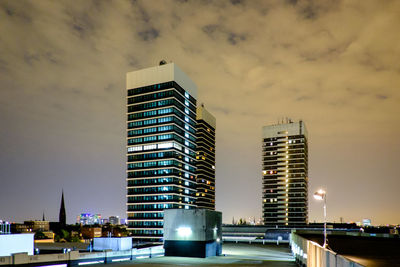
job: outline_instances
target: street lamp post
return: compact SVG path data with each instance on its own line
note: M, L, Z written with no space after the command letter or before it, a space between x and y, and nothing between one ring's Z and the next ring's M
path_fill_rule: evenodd
M327 246L327 235L326 226L327 222L326 215L327 217L326 206L326 192L322 189L321 189L314 193L314 198L318 200L323 200L324 202L324 242L323 247L326 248Z

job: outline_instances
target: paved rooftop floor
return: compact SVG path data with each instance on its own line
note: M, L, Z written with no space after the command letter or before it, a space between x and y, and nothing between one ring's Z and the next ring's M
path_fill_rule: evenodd
M269 244L268 245L248 244L224 243L222 252L224 256L203 258L177 257L163 257L140 259L134 261L108 264L106 266L115 266L126 267L131 266L138 267L143 266L147 267L160 266L239 266L271 266L269 267L297 266L295 263L293 258L287 245L280 245L280 246ZM105 265L100 264L98 265L90 265L93 266L100 267Z

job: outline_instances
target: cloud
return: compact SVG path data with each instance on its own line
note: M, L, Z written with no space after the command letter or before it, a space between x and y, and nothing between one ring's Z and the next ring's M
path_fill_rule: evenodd
M398 146L400 89L400 37L398 33L400 5L398 1L387 1L383 4L369 1L92 1L4 1L0 2L0 112L7 123L7 130L2 132L3 139L14 144L8 155L3 155L5 168L12 154L18 155L23 148L28 153L20 160L29 166L29 156L37 149L32 143L43 144L43 157L55 166L64 160L73 166L74 152L93 160L90 168L99 168L96 174L84 166L79 171L57 175L58 186L65 185L70 178L71 188L77 188L84 177L96 190L105 193L105 188L113 188L111 176L122 184L112 194L120 194L123 202L124 168L125 72L156 65L162 59L176 62L199 86L199 102L204 102L211 112L217 116L217 207L225 212L229 222L232 216L260 216L261 179L260 174L260 130L263 125L276 122L280 118L304 119L310 131L310 162L317 162L321 158L326 159L319 166L311 165L310 188L319 183L318 177L329 177L328 184L333 185L336 178L326 172L322 166L339 155L350 160L354 155L348 148L357 145L367 154L369 145L379 139L389 151ZM233 196L238 194L248 181L252 186L249 190L257 193L243 196L255 206L252 210L242 209L238 215L231 207L237 204ZM348 170L340 179L364 179L355 170ZM49 174L31 174L34 181L53 181ZM391 177L396 177L396 166L388 166ZM50 156L66 150L61 158ZM19 143L13 136L32 142ZM383 159L375 158L377 164L383 165ZM340 152L329 150L333 147L341 147ZM107 165L111 172L100 173ZM371 188L376 185L371 177ZM122 204L119 213L125 212ZM9 181L9 187L16 185ZM72 212L78 213L78 206Z

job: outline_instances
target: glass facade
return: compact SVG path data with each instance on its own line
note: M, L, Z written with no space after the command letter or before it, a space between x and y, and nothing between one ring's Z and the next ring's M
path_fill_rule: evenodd
M130 88L127 92L127 204L128 228L135 239L145 239L151 241L160 241L163 233L163 210L173 208L191 209L196 208L196 100L187 91L174 81L149 85L136 88Z
M201 119L197 121L197 151L196 155L197 163L196 162L197 170L197 191L196 195L197 199L196 203L199 208L204 208L208 209L215 210L215 129L209 123Z

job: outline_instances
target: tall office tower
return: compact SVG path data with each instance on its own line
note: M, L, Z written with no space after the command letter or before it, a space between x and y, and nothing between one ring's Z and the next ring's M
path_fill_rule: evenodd
M197 161L196 165L197 169L196 173L197 175L197 192L196 194L197 198L196 203L199 209L200 208L215 210L215 141L216 119L205 109L203 104L197 108L197 125L196 129L197 135L197 148L196 157Z
M263 145L262 153L263 163L263 220L265 225L276 226L293 226L306 224L308 220L308 148L307 131L303 121L296 122L288 121L289 123L266 126L262 129Z
M196 137L196 97L197 87L186 74L173 63L166 64L163 60L159 66L139 70L127 73L127 213L128 228L135 239L158 241L162 238L163 230L163 210L173 208L192 209L196 207L195 203L196 181L195 175Z

